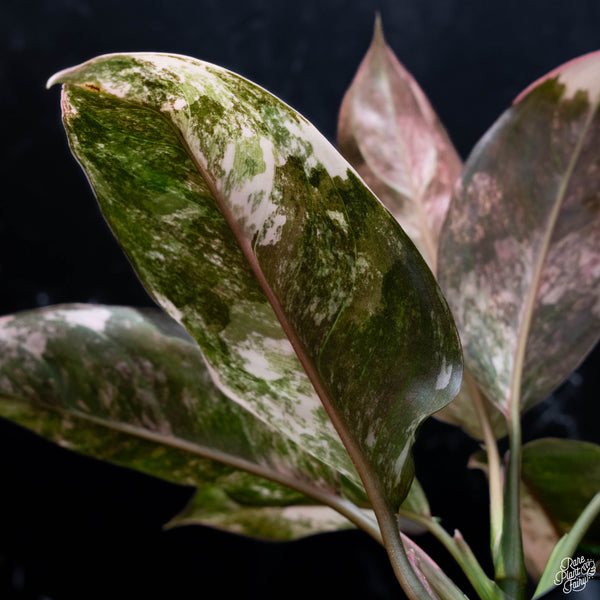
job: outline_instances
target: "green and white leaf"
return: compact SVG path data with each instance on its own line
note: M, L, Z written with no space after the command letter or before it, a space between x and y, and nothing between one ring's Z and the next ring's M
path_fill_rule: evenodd
M461 351L449 311L429 270L401 228L324 138L297 113L259 87L223 69L185 57L153 54L106 55L55 76L50 83L64 82L63 113L71 147L88 174L106 218L150 293L197 339L215 382L226 395L320 460L359 484L354 467L339 440L341 435L368 488L372 499L396 508L408 492L413 472L410 449L420 422L454 398L461 379ZM336 429L320 407L321 399Z
M0 395L0 415L21 424L64 447L122 466L135 469L176 483L195 486L197 489L188 507L169 522L168 527L186 524L203 524L254 537L277 540L288 540L321 532L352 527L352 523L339 513L291 489L219 462L176 448L118 431L78 418L72 418L27 402Z
M479 142L466 163L461 185L453 198L440 242L438 276L461 332L467 367L487 395L504 414L524 410L544 397L572 371L597 341L600 329L600 182L596 174L600 166L600 154L596 151L600 138L600 116L598 112L600 89L600 54L594 53L565 64L526 90Z
M178 324L159 311L141 311L129 308L86 305L65 305L21 313L0 319L0 415L17 422L66 447L181 484L198 487L192 520L262 537L285 539L351 524L319 503L340 503L337 508L355 515L360 523L374 525L368 511L360 510L342 494L364 501L364 492L224 396L212 383L198 347Z

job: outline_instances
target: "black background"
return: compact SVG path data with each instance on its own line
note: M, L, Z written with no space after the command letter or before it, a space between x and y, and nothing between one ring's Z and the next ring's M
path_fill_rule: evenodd
M163 51L187 54L223 65L259 83L298 109L334 142L338 106L370 41L375 10L381 11L388 42L424 88L463 157L521 89L552 68L576 56L600 48L600 3L593 1L412 0L271 2L264 0L232 1L0 0L0 117L2 141L0 208L0 314L61 302L94 302L140 306L151 304L102 220L84 176L69 153L60 121L58 88L44 91L46 79L58 70L103 53L121 51ZM184 598L291 597L384 599L401 597L383 551L361 531L318 536L289 544L262 543L196 526L163 533L160 528L188 499L191 491L88 459L50 445L6 422L0 422L0 598ZM487 492L482 473L465 470L466 458L478 447L455 428L431 420L423 428L415 451L418 475L447 528L459 527L487 567ZM598 349L557 393L525 418L525 439L549 435L599 441ZM462 580L438 543L425 536L419 540L462 585Z

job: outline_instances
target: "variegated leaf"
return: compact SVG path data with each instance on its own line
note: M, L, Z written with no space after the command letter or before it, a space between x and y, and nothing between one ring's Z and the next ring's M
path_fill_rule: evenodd
M313 455L358 482L352 464L339 441L338 432L372 495L396 508L408 492L412 476L410 449L420 422L453 399L461 378L460 348L449 311L429 270L399 226L324 138L297 113L259 87L223 69L185 57L153 54L105 55L55 76L50 83L63 82L63 117L73 151L86 170L107 219L148 290L199 342L215 381L228 396ZM337 430L320 407L320 398Z
M547 570L546 577L551 581L557 568L548 567L548 561L560 542L563 547L567 546L565 538L586 507L600 492L600 446L588 442L551 438L542 438L523 445L520 496L520 521L525 562L529 574L535 581ZM584 539L584 543L600 553L600 518L596 518L592 525L580 535L579 540ZM469 467L481 469L488 475L487 456L485 452L477 452L469 458ZM559 553L558 562L567 555ZM538 589L535 596L542 591Z
M600 54L594 53L566 64L526 90L480 141L467 162L461 184L452 202L442 234L439 255L439 280L451 306L461 332L467 366L490 399L505 413L527 408L545 396L573 370L597 340L600 329L600 219L600 154L596 151L600 138L599 96L600 92Z
M128 308L87 305L63 305L0 318L0 414L17 422L66 447L179 483L197 486L194 520L250 534L285 539L314 532L344 522L325 507L302 507L317 502L329 504L370 524L372 518L343 497L344 491L360 502L365 494L340 475L305 452L219 392L212 383L198 347L178 324L159 311L140 311Z
M168 527L196 523L207 524L252 536L290 539L314 533L337 530L352 527L352 523L340 513L292 490L241 471L236 471L211 487L205 484L185 510L169 522ZM429 506L418 480L414 479L408 494L400 508L430 517ZM397 517L400 529L404 534L419 535L425 533L426 529L409 518ZM380 541L373 512L370 508L361 508L359 527L367 523L374 528L367 531ZM236 510L215 510L214 497L218 497L226 495L231 505L234 501L240 505ZM346 505L352 511L357 510Z
M171 526L191 523L207 525L246 535L273 540L288 540L316 533L352 527L352 523L339 513L291 489L262 478L190 452L102 426L80 418L73 418L28 402L0 395L0 415L25 426L64 447L122 466L135 469L180 484L195 486L197 490L187 508L167 524Z
M424 93L410 74L401 64L385 41L380 18L376 22L373 40L342 103L338 125L338 139L340 150L396 218L435 272L439 235L450 201L453 186L460 176L462 165L460 159Z

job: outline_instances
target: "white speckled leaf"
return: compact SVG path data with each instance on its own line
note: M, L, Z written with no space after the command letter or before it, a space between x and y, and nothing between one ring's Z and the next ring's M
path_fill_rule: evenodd
M63 116L72 149L89 176L106 218L148 290L197 340L221 391L320 460L358 483L358 478L339 436L375 495L396 508L408 492L413 473L410 449L420 422L453 399L460 381L462 368L459 344L450 313L431 273L402 230L331 145L296 112L254 84L220 68L187 57L151 54L102 56L55 76L50 83L63 82ZM320 399L336 429L321 408Z
M505 413L527 408L544 397L572 371L594 345L600 332L600 164L600 117L598 110L600 87L600 54L593 53L566 64L526 90L478 143L466 164L461 186L452 201L440 243L438 275L461 332L467 366L490 399Z
M66 447L179 483L197 486L194 520L257 536L285 539L329 529L345 520L322 507L307 507L308 514L284 509L296 505L325 503L368 520L369 516L343 497L345 493L364 500L364 494L338 473L305 452L219 392L212 383L198 347L178 324L159 311L140 311L128 308L87 305L62 305L0 318L0 414L17 422ZM319 529L317 512L323 518Z
M342 103L338 125L338 139L340 150L396 218L435 272L439 235L450 201L453 186L460 176L462 167L461 161L428 100L414 79L398 60L384 38L380 19L378 18L372 43Z

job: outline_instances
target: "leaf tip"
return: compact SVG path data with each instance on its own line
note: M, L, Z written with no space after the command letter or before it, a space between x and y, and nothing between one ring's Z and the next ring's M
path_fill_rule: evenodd
M45 87L46 89L50 89L51 87L57 83L57 77L58 73L56 73L50 77L47 81Z
M47 80L46 85L46 89L49 89L56 84L60 83L64 83L65 79L65 75L74 69L71 67L59 71L54 74Z
M386 44L383 28L381 13L378 11L376 11L375 16L374 30L373 32L372 45L381 45L385 46Z

